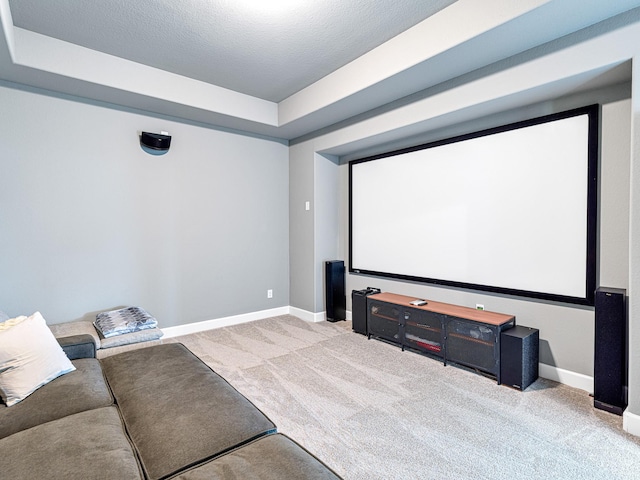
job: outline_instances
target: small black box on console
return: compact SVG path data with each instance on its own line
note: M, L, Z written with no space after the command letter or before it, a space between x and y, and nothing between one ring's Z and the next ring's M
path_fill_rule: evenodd
M376 288L368 287L366 289L360 290L352 290L352 328L354 332L366 335L368 334L367 315L367 301L366 297L373 294L380 293L380 289Z

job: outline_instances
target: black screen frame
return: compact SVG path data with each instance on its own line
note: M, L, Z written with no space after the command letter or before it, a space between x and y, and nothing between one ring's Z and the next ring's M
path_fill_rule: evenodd
M472 290L571 304L593 306L595 302L595 296L597 269L598 179L600 123L600 104L586 106L552 114L533 118L500 126L387 152L350 161L349 170L349 274L365 275ZM352 260L353 256L353 166L357 164L440 146L526 127L560 120L581 115L588 115L587 203L586 244L585 295L580 297L478 284L456 281L353 268Z

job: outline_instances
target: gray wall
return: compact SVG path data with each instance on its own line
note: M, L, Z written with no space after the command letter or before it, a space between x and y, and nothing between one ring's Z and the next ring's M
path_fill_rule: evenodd
M630 195L631 203L629 213L629 236L630 240L629 259L630 268L629 277L629 344L629 405L625 413L624 419L627 424L627 430L631 427L636 435L640 435L640 300L636 298L640 288L640 54L633 57L632 96L631 115L632 121L630 183Z
M282 142L219 131L102 106L10 88L8 83L0 85L0 267L0 307L11 315L28 314L39 309L50 323L70 321L94 311L125 305L138 305L150 310L164 327L285 306L289 305L288 147ZM167 130L173 137L171 150L161 157L147 154L139 147L138 132ZM266 290L273 289L274 297L268 300Z
M324 187L315 190L315 227L327 241L316 243L316 258L320 259L319 267L315 273L315 283L323 287L326 280L323 266L325 261L332 260L340 260L342 257L335 257L341 242L339 223L335 221L339 217L342 206L339 193L340 181L340 173L337 167L339 160L336 156L316 154L314 163L316 183ZM324 288L316 288L315 305L324 305Z
M290 161L290 184L289 188L290 202L290 227L290 299L296 299L291 302L292 306L310 312L317 312L315 301L316 289L314 283L314 273L316 268L314 234L315 236L314 219L315 204L314 193L314 154L307 143L290 147L290 158L296 158L296 161ZM310 209L306 211L305 206L307 200L310 204Z

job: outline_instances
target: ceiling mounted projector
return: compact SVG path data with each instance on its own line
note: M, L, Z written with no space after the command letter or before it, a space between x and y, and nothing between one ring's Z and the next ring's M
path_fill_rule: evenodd
M148 148L153 150L165 152L169 150L171 141L171 136L164 133L158 134L146 132L142 132L140 136L140 141L141 145Z

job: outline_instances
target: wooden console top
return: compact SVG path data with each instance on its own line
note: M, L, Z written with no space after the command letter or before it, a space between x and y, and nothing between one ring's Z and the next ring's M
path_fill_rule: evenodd
M377 294L369 295L368 298L423 310L452 316L460 318L498 326L505 324L514 320L514 316L482 310L477 310L472 308L443 303L425 299L428 303L422 306L411 305L410 302L419 299L416 297L412 297L384 292Z

